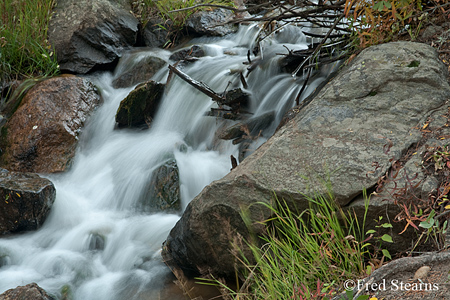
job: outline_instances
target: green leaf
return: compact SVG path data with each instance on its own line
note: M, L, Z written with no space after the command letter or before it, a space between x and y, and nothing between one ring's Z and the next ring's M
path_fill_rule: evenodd
M433 209L430 213L427 219L433 219L436 214L435 210Z
M386 242L393 243L392 237L390 235L386 234L384 234L381 238L382 240Z
M425 221L422 222L418 225L423 228L428 229L432 227L434 223L434 219L433 218L433 223Z
M361 250L362 249L368 246L371 246L371 243L365 243L365 244L361 246Z
M382 249L382 252L384 256L390 259L392 259L390 254L388 250L384 249Z
M376 231L374 230L368 230L366 233L366 235L374 233L376 233Z
M380 2L378 2L374 4L373 9L378 11L382 11L383 9L383 5L382 1Z
M384 228L393 228L393 226L389 223L383 223L381 226Z

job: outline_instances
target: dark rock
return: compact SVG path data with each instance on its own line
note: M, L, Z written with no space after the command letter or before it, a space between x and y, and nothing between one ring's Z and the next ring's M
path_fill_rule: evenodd
M161 25L162 21L160 18L159 20L150 20L146 25L143 30L142 37L143 42L145 46L155 48L162 48L169 42L170 38L170 34L168 30ZM170 23L169 25L165 24L170 28Z
M11 260L9 256L5 255L1 255L3 256L0 256L0 268L3 268L1 267L6 266L10 264L10 260Z
M248 132L251 135L256 135L262 130L268 127L272 123L275 118L275 112L271 111L262 115L239 123L227 128L218 134L219 139L229 140L241 137Z
M147 56L141 61L130 69L119 75L120 76L113 81L113 88L123 88L131 86L148 80L159 70L167 63L165 61L157 57L151 56Z
M239 88L236 88L225 92L225 101L224 101L219 104L230 106L233 111L237 111L242 108L244 109L248 108L249 100L250 96L249 94L244 92Z
M105 246L105 237L97 233L91 233L89 237L89 250L104 250Z
M260 202L270 201L271 196L261 187L254 182L250 182L248 178L242 177L233 182L222 180L217 181L205 188L187 207L181 219L172 230L163 247L162 255L165 263L170 266L181 268L188 277L213 274L214 276L231 278L235 273L234 267L238 265L237 258L232 254L237 252L235 246L240 247L247 258L251 259L251 253L242 244L244 240L250 241L252 237L240 214L242 209L248 208L248 217L252 220L265 220L270 217L271 212L265 209L260 205L251 205ZM263 225L255 223L255 227L251 229L254 233L262 232Z
M56 196L56 191L51 181L47 179L42 178L36 174L30 173L24 173L12 172L2 169L0 173L0 200L0 234L7 234L20 231L35 230L42 225L49 213Z
M200 46L195 45L189 48L180 50L172 54L169 59L173 61L187 60L191 60L193 58L203 57L206 54Z
M1 166L12 171L46 173L60 172L66 170L74 155L80 132L87 118L101 101L96 89L91 82L86 79L74 76L66 76L64 77L55 77L38 83L25 95L19 107L2 129L1 134L0 145L2 152L0 159Z
M248 230L243 224L240 209L250 207L250 224L258 224L272 213L260 205L257 211L255 202L271 202L273 194L295 205L301 211L309 207L304 195L326 195L327 191L323 186L323 181L331 183L338 204L344 207L366 190L370 190L391 167L392 161L397 160L422 138L421 132L414 128L440 109L447 110L446 102L450 95L450 88L447 82L447 71L434 49L424 44L404 42L397 42L370 47L363 51L321 90L315 99L303 108L265 143L236 167L231 173L207 186L188 206L182 217L168 236L163 252L165 259L177 265L188 273L193 274L208 270L215 276L234 276L235 260L230 246L236 239L248 237ZM256 234L263 232L257 225L252 225L250 229ZM414 61L421 62L415 67L408 67ZM366 219L379 217L372 215Z
M50 42L56 51L59 65L61 70L73 73L84 74L96 67L108 64L114 61L122 55L123 51L134 45L137 39L138 21L130 12L130 7L128 4L124 5L117 1L101 0L59 0L49 25L48 33Z
M116 115L116 121L119 127L139 127L147 124L148 125L154 117L158 108L159 104L164 92L164 84L159 83L152 81L150 81L139 85L123 100L121 102Z
M153 211L155 210L162 211L180 211L181 207L180 189L179 174L178 167L175 160L168 161L158 168L152 173L152 177L145 200L144 206Z
M32 283L25 286L20 286L6 291L0 295L0 300L56 300L47 294L46 291L41 288L35 283Z
M223 36L237 31L237 26L234 24L225 24L233 18L234 14L229 10L220 8L210 11L198 11L193 14L189 16L185 23L185 26L188 31L189 32L196 35L219 36Z

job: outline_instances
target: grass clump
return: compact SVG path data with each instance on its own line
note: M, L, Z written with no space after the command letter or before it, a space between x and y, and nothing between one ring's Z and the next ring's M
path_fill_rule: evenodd
M335 203L334 198L331 193L325 196L317 195L313 198L307 197L310 203L309 208L298 214L294 211L283 201L276 200L275 206L260 202L273 212L273 218L266 221L266 234L262 236L263 246L250 243L249 246L253 254L255 264L250 264L248 259L243 259L249 273L245 275L246 280L238 292L228 289L229 297L236 299L253 299L257 300L278 299L329 299L339 291L343 291L343 284L345 280L361 278L365 273L364 255L368 245L356 241L364 236L364 229L359 226L365 222L365 216L360 224L355 215L346 214Z
M55 0L3 0L0 5L0 80L5 81L22 78L29 78L39 76L51 76L59 73L59 67L57 63L56 58L47 39L47 33L52 9L55 4Z

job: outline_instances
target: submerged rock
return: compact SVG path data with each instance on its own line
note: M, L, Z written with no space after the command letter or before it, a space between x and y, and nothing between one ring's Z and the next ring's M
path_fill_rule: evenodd
M203 57L205 54L204 50L199 46L195 45L189 48L180 50L172 54L169 59L174 61L178 61L183 60L188 61L192 60L196 58Z
M133 127L148 126L154 117L163 95L165 85L154 81L150 81L139 85L123 100L121 102L116 115L116 121L119 127Z
M49 213L56 196L56 191L52 182L35 174L27 173L10 172L1 168L0 173L0 200L0 234L8 234L21 231L36 230L43 224Z
M111 63L121 56L124 51L135 44L137 39L138 25L138 21L130 12L130 6L124 1L96 0L59 0L49 25L48 33L50 42L56 52L59 65L61 70L73 73L84 74L90 71L95 67L100 67Z
M87 118L100 102L100 98L94 85L86 79L74 76L56 77L38 83L26 94L17 110L2 128L1 133L0 145L2 152L0 159L0 166L12 171L48 173L65 171L74 155L80 132Z
M177 164L175 160L169 160L153 172L151 181L149 184L148 192L145 197L145 201L144 206L152 211L156 210L161 211L180 211L181 207L179 173Z
M36 283L32 283L25 286L20 286L6 291L2 294L0 294L0 300L54 300L54 298L48 295L47 292L40 287Z
M414 128L421 124L437 110L447 111L446 101L450 98L450 88L447 82L447 72L434 49L424 44L403 42L397 42L370 47L361 52L352 62L327 84L314 100L302 109L264 144L225 177L210 184L189 204L185 212L166 240L163 255L168 262L182 268L187 274L194 275L210 272L215 276L234 276L235 260L231 245L242 239L249 239L249 229L256 234L262 233L260 222L269 217L272 212L255 202L271 202L274 194L297 206L300 212L309 206L304 195L327 194L322 182L329 181L335 194L337 203L345 207L366 190L370 190L391 166L393 160L397 160L422 138L421 132ZM250 229L246 227L241 216L241 210L246 208L253 225ZM393 233L394 244L403 237ZM372 215L366 219L379 217Z
M258 117L247 120L236 124L225 129L217 135L221 139L227 140L239 138L246 134L251 134L249 136L258 135L260 131L268 127L274 121L275 117L275 112L271 111Z

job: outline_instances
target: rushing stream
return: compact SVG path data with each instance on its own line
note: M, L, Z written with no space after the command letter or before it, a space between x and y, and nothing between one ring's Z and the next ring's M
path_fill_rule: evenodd
M224 120L204 115L216 104L209 98L175 76L171 79L156 117L148 130L115 129L115 113L120 103L134 87L123 89L114 89L111 82L122 72L147 55L155 55L167 60L171 53L164 50L131 52L122 58L115 73L96 74L90 78L99 88L105 101L89 121L85 129L71 170L65 174L48 176L56 185L57 197L49 217L42 228L37 231L0 239L0 294L8 289L34 282L50 293L59 297L71 292L73 299L81 300L175 299L159 293L169 273L159 254L162 243L180 216L158 212L139 211L138 202L147 186L152 172L169 157L175 157L179 169L181 198L183 208L209 183L224 176L231 168L230 155L238 157L240 149L229 141L218 141L214 136ZM286 53L285 44L290 50L307 48L306 39L298 27L284 28L274 39L266 39L263 44L264 56L259 66L249 75L247 92L252 93L250 110L256 116L276 110L276 119L254 146L258 146L272 134L285 111L294 105L294 100L302 85L302 78L293 78L290 74L280 73L275 53ZM229 83L233 86L241 86L236 70L246 71L247 49L251 49L260 29L255 26L242 26L238 33L223 39L203 38L191 41L205 49L206 56L184 67L183 71L196 80L202 81L218 92L224 91ZM163 83L167 80L168 69L164 68L152 78ZM312 91L323 78L318 78L310 83L305 95Z

